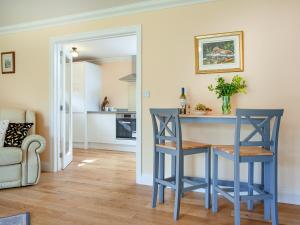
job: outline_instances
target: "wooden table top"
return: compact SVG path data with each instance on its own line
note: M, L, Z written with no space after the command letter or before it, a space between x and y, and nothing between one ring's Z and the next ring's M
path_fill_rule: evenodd
M180 117L185 118L227 118L236 119L236 115L232 114L228 115L226 115L218 113L208 113L204 115L196 114L181 114Z

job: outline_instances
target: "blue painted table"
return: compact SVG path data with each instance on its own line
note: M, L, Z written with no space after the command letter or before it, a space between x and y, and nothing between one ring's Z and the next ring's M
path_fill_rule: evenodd
M200 115L194 114L187 114L183 115L180 115L181 122L184 123L208 123L227 124L235 124L236 120L236 116L235 115L231 115L213 114Z

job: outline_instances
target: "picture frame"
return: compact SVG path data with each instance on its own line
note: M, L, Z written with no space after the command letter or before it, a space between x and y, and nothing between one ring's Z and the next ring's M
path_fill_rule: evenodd
M195 74L211 74L215 73L238 72L244 72L244 36L243 31L236 31L234 32L218 33L214 34L204 35L199 35L194 37L195 51Z
M1 53L1 70L2 74L6 74L15 73L16 69L15 68L15 52L13 51L9 52L5 52Z

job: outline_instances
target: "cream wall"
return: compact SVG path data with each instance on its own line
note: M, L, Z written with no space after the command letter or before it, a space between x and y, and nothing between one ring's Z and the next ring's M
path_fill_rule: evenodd
M103 79L102 93L101 96L107 96L110 104L109 105L113 107L120 108L128 108L128 82L120 81L119 79L127 75L132 73L132 61L133 60L129 59L127 60L119 61L103 63L102 62L101 66L103 74L102 80Z
M208 84L214 82L217 75L194 75L194 52L193 35L243 30L245 34L245 72L239 73L249 82L248 94L237 96L234 101L239 107L260 108L285 108L285 113L282 122L280 141L279 172L279 188L281 200L300 204L300 178L299 174L300 166L299 160L300 156L299 148L300 144L300 123L298 117L300 109L299 103L300 97L298 86L300 80L299 76L300 28L300 1L296 0L251 0L221 0L214 2L138 14L127 16L69 25L35 31L24 32L0 37L0 51L16 51L16 63L17 74L0 76L0 106L12 106L31 109L38 111L38 132L46 136L48 140L49 110L49 37L115 27L142 24L142 89L151 91L151 98L142 98L142 166L144 178L150 177L152 172L152 131L149 113L149 107L177 107L180 87L187 87L192 104L200 101L210 106L216 111L220 111L220 101L216 99L215 95L207 91ZM194 125L188 128L184 127L185 138L206 141L210 143L232 143L233 126L221 125ZM199 174L197 169L199 164L199 159L189 159L187 165L191 173ZM230 176L231 167L224 164L222 171ZM43 154L43 161L48 162L50 149ZM231 78L233 74L223 74L226 78Z

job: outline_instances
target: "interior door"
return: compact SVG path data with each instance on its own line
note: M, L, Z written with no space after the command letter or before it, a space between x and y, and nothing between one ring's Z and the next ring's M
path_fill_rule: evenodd
M72 133L72 109L71 105L72 81L72 57L70 53L67 49L62 49L60 53L60 61L61 67L60 65L61 70L60 83L60 151L61 165L61 169L65 169L71 162L73 158Z

